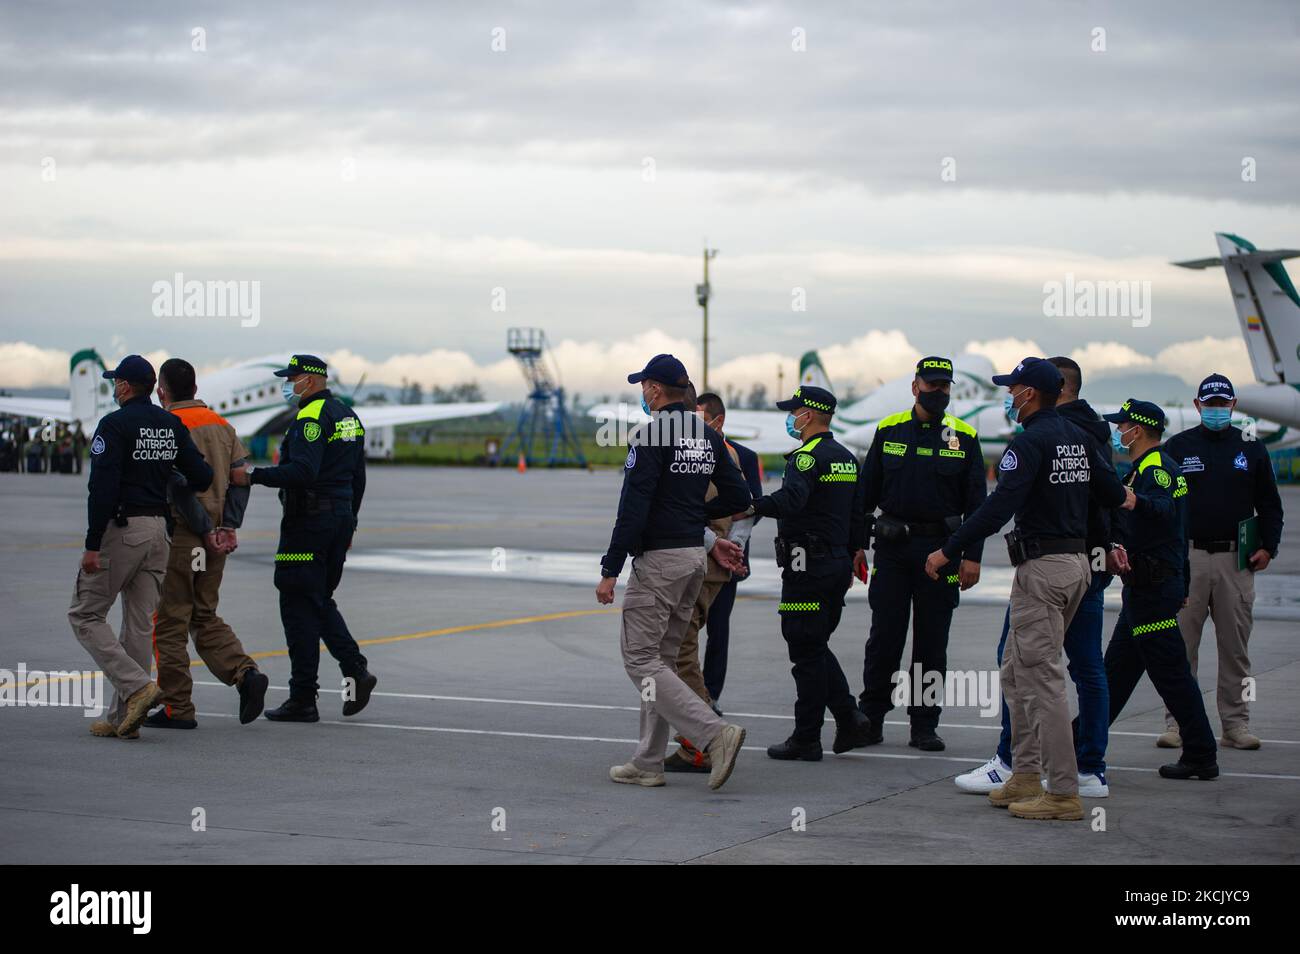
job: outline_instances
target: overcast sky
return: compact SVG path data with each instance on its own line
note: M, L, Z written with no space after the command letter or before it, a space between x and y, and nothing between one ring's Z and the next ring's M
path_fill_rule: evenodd
M629 391L621 376L655 350L672 349L698 370L700 245L714 245L711 384L775 383L776 365L819 347L835 381L865 386L903 371L920 353L982 350L1002 366L1029 351L1080 354L1092 370L1152 368L1196 380L1211 366L1249 375L1223 274L1172 269L1168 261L1214 254L1213 231L1233 231L1266 248L1300 244L1300 5L1293 2L781 4L639 3L17 3L0 6L0 386L66 385L68 353L92 345L109 359L129 351L184 355L202 368L291 349L325 354L350 376L449 384L475 378L495 397L517 397L523 385L503 351L508 326L542 326L557 345L566 384L591 397ZM1075 278L1151 282L1150 325L1115 317L1045 318L1043 284ZM222 316L156 317L154 282L186 280L260 282L257 326Z

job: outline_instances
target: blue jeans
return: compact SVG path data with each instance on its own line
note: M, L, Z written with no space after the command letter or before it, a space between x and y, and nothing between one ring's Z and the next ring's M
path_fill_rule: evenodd
M1075 736L1076 758L1080 774L1099 774L1104 772L1110 715L1109 710L1109 694L1102 649L1103 608L1104 592L1112 579L1111 574L1094 573L1089 586L1064 637L1064 649L1068 662L1068 671L1076 687L1079 704L1079 716ZM1005 764L1012 766L1010 714L1005 701L1002 706L1002 729L997 754ZM997 658L1000 667L1009 630L1009 610L1008 606L997 651Z

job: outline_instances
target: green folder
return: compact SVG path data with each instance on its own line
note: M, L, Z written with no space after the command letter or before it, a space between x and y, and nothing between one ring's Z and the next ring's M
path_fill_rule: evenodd
M1248 569L1250 556L1259 548L1258 521L1256 515L1242 521L1238 524L1237 537L1237 569Z

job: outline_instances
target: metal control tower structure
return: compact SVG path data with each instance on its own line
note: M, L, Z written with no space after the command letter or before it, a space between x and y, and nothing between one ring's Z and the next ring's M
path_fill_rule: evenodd
M545 333L541 328L510 328L507 335L507 349L518 361L529 389L524 405L514 430L503 446L502 457L507 460L521 454L528 465L543 464L549 467L568 465L587 467L587 463L565 405L565 392L560 380L559 370L550 352Z

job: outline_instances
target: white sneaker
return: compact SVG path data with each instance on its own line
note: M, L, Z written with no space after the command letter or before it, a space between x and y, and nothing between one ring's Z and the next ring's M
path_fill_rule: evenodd
M980 794L987 794L1007 783L1012 777L1012 768L1001 760L997 754L978 768L965 774L957 776L954 781L957 787L964 792Z
M1109 794L1109 789L1104 773L1078 773L1077 778L1079 797L1090 798L1106 798ZM1043 789L1047 790L1047 781L1044 777L1042 781Z
M650 787L665 786L665 776L661 773L645 772L637 768L630 762L622 765L611 767L609 773L610 779L616 783L632 784Z

